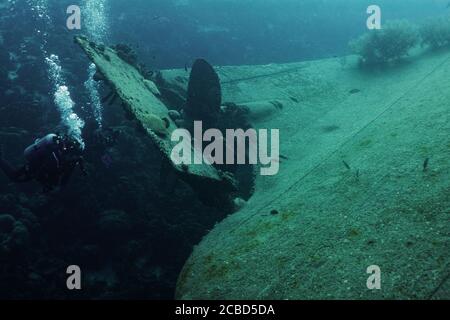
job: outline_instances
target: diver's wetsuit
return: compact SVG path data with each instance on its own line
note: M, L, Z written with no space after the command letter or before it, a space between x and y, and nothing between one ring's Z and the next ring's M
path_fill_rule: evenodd
M64 142L60 145L52 146L32 159L28 159L27 163L21 167L17 169L12 166L5 160L4 160L0 152L0 168L11 181L20 183L35 180L42 184L44 188L44 191L49 191L58 186L64 187L67 183L76 166L80 166L83 173L85 173L83 162L83 158L80 156L75 156L66 148Z

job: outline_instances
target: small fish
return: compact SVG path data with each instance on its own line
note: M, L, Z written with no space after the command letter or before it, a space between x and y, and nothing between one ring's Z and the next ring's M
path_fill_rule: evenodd
M188 72L188 65L189 64L185 63L185 72Z
M353 89L348 92L351 94L355 94L361 92L361 90L359 89Z
M345 167L349 170L351 170L351 168L349 164L344 160L343 163Z
M285 160L289 160L287 159L289 158L283 155L279 155L280 158Z
M322 129L322 131L326 133L330 133L339 129L340 129L340 127L336 125L327 125L329 126L324 126Z
M423 166L423 170L424 172L427 171L429 164L429 158L427 157L424 161Z

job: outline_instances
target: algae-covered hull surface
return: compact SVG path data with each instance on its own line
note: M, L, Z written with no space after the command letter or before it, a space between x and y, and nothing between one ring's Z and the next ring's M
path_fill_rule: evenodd
M283 108L276 116L258 123L259 128L280 128L280 153L285 156L281 161L279 174L272 177L257 176L255 194L242 209L216 226L194 250L178 279L177 299L408 299L449 298L449 277L450 157L450 99L448 77L450 70L450 54L424 55L412 64L405 64L387 71L360 72L354 57L316 61L296 64L220 68L226 99L240 102L276 99L283 102ZM376 267L381 273L381 290L368 290L369 278Z

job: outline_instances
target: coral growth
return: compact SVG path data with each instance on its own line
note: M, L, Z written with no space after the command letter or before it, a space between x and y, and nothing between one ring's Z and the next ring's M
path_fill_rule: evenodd
M443 18L430 20L420 27L420 32L423 46L427 46L433 49L437 49L448 46L450 43L450 17L441 17Z
M399 21L393 21L385 24L381 30L374 30L365 34L358 39L354 40L349 44L353 52L360 55L362 64L367 65L383 65L396 62L400 60L409 54L410 50L414 48L419 42L419 33L416 26L406 21L403 20Z
M125 44L117 44L114 48L116 49L117 55L125 61L132 65L136 65L138 64L138 60L136 52L129 46Z
M118 56L125 61L131 65L133 65L142 75L145 79L150 79L153 75L153 71L149 69L146 65L143 64L138 62L138 56L134 49L131 47L125 44L118 44L113 48L115 49Z

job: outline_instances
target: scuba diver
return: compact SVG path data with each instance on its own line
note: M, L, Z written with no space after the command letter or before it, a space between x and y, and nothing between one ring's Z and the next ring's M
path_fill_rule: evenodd
M49 134L44 137L36 140L33 144L26 148L24 152L24 156L27 163L19 168L15 168L3 159L3 151L0 144L0 168L12 182L27 182L35 180L43 186L44 192L48 192L57 187L63 188L68 182L75 168L79 166L84 176L87 176L83 163L83 147L77 140L67 136L63 136L55 134Z

